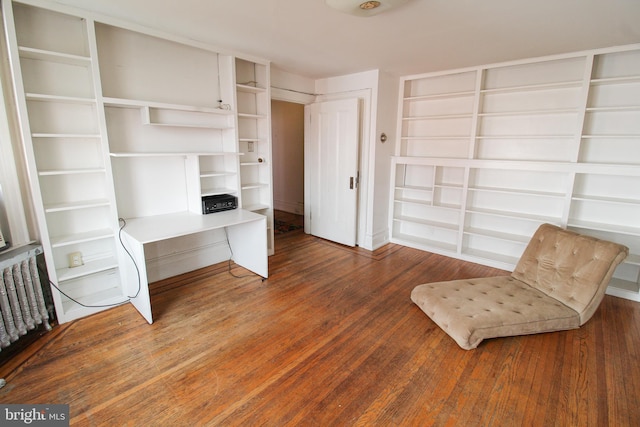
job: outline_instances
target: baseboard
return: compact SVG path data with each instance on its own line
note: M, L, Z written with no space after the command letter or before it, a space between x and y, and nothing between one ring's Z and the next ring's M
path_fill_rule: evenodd
M278 200L274 200L274 209L286 212L300 215L304 215L304 203L298 202L294 202Z
M372 235L368 235L365 239L364 245L362 247L367 250L374 251L379 248L389 243L389 234L387 228L383 229Z

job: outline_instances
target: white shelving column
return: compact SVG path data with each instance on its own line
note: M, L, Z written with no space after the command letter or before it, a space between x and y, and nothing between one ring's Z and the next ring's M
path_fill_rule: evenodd
M400 110L400 123L396 156L393 161L394 168L392 188L392 211L390 228L395 242L419 248L424 248L441 253L458 253L464 196L465 165L454 160L467 158L472 141L474 118L474 101L476 97L477 71L410 77L402 80L400 90L403 95Z
M242 208L267 216L267 239L270 256L274 252L272 166L270 96L270 63L263 63L236 57L235 66L237 110L238 127L240 150L242 154L240 165L241 191Z
M584 56L529 63L510 64L484 68L478 108L478 127L474 157L477 166L472 164L469 179L462 253L508 268L515 265L534 231L543 223L562 225L563 213L566 207L566 195L570 190L570 173L553 168L554 163L570 161L577 148L577 119L580 114L580 95L582 90L585 64Z
M116 239L118 223L109 159L105 154L108 150L102 110L97 97L100 91L91 21L82 18L5 0L2 5L7 33L18 112L36 213L50 279L57 289L52 289L58 320L62 323L105 309L111 304L125 302L119 271L119 258Z
M615 295L640 301L640 103L640 47L595 55L590 83L579 157L580 169L576 175L568 224L569 228L624 244L630 248L630 256L617 270L608 292Z

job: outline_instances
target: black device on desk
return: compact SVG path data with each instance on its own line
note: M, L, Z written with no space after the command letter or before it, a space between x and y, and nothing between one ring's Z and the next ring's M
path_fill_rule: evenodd
M237 208L237 197L227 194L221 194L223 195L202 196L202 210L203 214L208 214L223 211L235 209Z

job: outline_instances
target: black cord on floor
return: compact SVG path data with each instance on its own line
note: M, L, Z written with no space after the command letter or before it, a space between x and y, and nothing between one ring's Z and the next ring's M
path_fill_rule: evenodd
M229 248L230 256L228 260L228 270L229 274L236 278L244 278L254 276L254 274L253 273L244 275L238 275L234 274L231 270L231 262L233 258L233 253L229 239L227 229L228 228L224 227L225 234L228 247Z
M138 290L134 296L128 296L128 298L132 299L136 298L139 294L141 290L142 285L141 284L141 277L140 273L139 268L134 258L124 244L121 233L125 226L126 226L126 222L124 218L119 218L119 222L122 222L122 226L119 228L118 237L121 245L125 251L132 261L134 266L136 270L138 283Z
M48 282L49 280L50 285L54 287L59 292L67 298L73 302L83 307L90 308L100 308L113 307L125 304L125 303L130 302L130 299L125 300L120 302L110 304L98 305L90 305L84 304L73 298L68 295L64 292L56 285L49 279Z
M110 304L98 305L91 305L85 304L71 297L63 291L54 283L49 279L48 280L51 286L53 286L60 293L71 301L83 307L90 308L103 308L119 306L128 302L132 299L136 298L139 294L141 290L141 278L139 269L137 264L134 258L124 244L121 233L123 229L126 225L126 221L122 218L119 218L119 222L123 222L119 229L118 236L121 245L125 251L132 261L134 266L136 270L138 282L138 290L134 296L127 296L128 299L120 302ZM47 273L40 270L42 274L46 274L48 278Z

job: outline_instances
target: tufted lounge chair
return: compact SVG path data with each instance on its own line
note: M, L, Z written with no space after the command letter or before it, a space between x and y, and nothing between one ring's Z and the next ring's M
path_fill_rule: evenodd
M579 328L592 317L602 300L607 286L615 269L628 255L628 247L571 232L550 224L543 224L536 231L511 275L424 284L414 288L411 294L412 301L463 348L468 350L476 348L483 339L565 330Z

